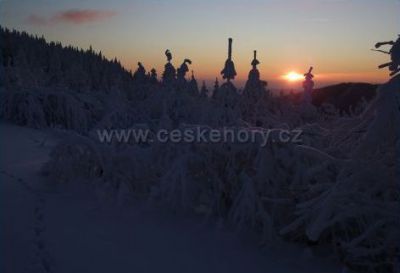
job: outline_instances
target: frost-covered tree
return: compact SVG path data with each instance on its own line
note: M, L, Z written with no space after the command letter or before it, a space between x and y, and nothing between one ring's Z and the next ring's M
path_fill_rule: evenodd
M151 71L149 80L139 81L116 60L109 60L92 49L82 50L53 43L18 32L1 29L0 70L5 71L0 88L0 118L24 125L40 128L52 127L65 129L66 138L57 145L43 171L53 184L86 183L92 186L100 200L123 203L127 196L164 203L173 208L201 214L212 219L217 218L237 229L251 229L261 234L265 242L279 236L306 245L326 245L349 267L360 272L394 272L394 260L400 253L398 245L393 242L399 242L400 168L400 77L396 76L378 89L376 97L360 115L356 110L349 115L342 115L334 105L325 105L304 115L304 105L293 102L296 94L273 96L267 91L257 69L258 60L255 56L246 86L241 93L230 80L236 76L230 55L222 75L228 81L220 86L217 80L210 100L199 96L197 82L193 76L191 81L178 88L175 69L171 63L172 55L167 51L167 64L160 84L155 69ZM218 143L141 143L118 141L100 142L96 129L142 128L154 132L160 129L221 129L225 127L264 133L271 129L268 143L259 138L245 143L230 141ZM301 130L301 142L279 142L280 131ZM139 75L149 78L139 66Z

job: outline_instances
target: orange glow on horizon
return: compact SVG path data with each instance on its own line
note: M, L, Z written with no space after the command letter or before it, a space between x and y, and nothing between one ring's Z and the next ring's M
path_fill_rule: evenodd
M389 78L387 71L383 70L378 70L374 65L381 62L377 60L375 63L366 65L368 69L362 69L357 66L353 69L346 70L341 67L331 67L329 63L317 63L315 66L316 73L314 79L316 87L331 85L346 82L361 82L377 84L387 81ZM269 88L301 88L300 84L304 79L304 75L294 68L288 71L287 67L292 67L287 63L276 63L272 65L269 63L261 63L258 68L260 72L261 79L267 81ZM216 78L218 78L220 84L224 82L220 74L224 61L222 57L220 61L216 56L213 60L205 57L197 59L192 58L193 63L189 68L193 71L199 85L205 80L208 86L213 86ZM239 87L243 87L248 78L248 74L251 68L246 58L239 59L240 55L235 57L235 67L237 72L237 76L233 82ZM147 72L154 67L157 71L158 76L160 80L164 69L165 62L163 54L159 54L159 56L145 56L137 61L147 60L143 62ZM137 70L137 63L135 59L131 58L123 58L130 55L127 53L118 55L113 52L109 56L117 56L125 67L133 72ZM187 55L192 54L180 55L176 54L173 63L176 69L179 67L182 59ZM192 73L187 73L187 79L190 79ZM308 65L304 65L304 72Z
M303 75L298 73L294 71L290 71L292 72L286 73L288 74L281 76L285 79L290 82L294 82L299 81L305 78L304 77Z

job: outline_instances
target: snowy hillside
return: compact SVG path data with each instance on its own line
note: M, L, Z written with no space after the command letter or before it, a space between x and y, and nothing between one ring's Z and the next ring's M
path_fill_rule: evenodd
M86 187L56 189L47 187L39 173L40 167L46 160L51 147L60 140L60 135L48 131L44 132L1 123L0 130L3 137L1 144L1 238L2 242L0 272L9 272L148 272L265 272L266 268L275 272L339 272L339 266L331 259L313 256L310 251L300 247L281 242L262 247L258 247L255 239L250 236L243 237L212 222L204 222L201 218L180 213L174 215L168 210L131 200L123 205L99 201Z

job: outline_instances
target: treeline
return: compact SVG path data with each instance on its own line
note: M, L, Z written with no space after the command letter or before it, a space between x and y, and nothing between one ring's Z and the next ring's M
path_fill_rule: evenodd
M21 32L4 28L0 26L0 72L1 76L0 86L9 90L18 89L51 88L53 91L59 89L65 90L68 89L78 92L98 91L109 92L114 89L123 90L129 89L132 84L132 74L123 67L117 59L109 60L104 57L101 52L95 52L91 47L86 50L71 46L64 46L59 42L47 42L44 38L31 35L25 32Z

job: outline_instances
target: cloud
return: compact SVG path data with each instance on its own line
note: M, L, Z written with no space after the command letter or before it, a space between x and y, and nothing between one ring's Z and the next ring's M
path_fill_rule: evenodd
M70 10L61 11L49 17L42 16L36 15L30 15L27 19L27 23L35 25L49 25L59 23L64 23L83 24L97 21L101 21L107 19L116 15L117 13L115 11L105 10L83 9L72 9Z
M116 15L116 12L112 11L104 10L91 10L85 9L87 10L69 10L61 12L52 17L52 21L59 22L69 22L77 24L80 24L89 22L98 21L112 17Z

